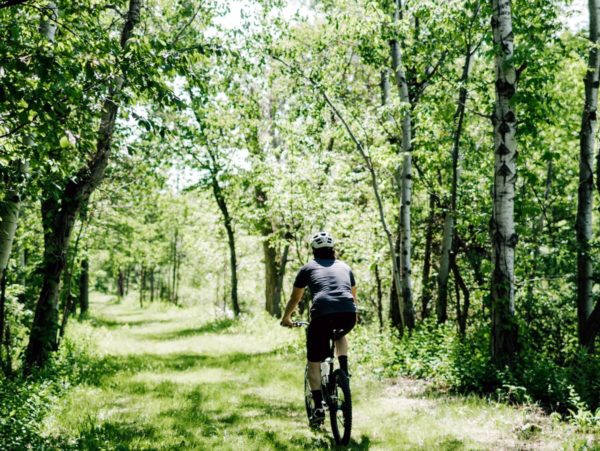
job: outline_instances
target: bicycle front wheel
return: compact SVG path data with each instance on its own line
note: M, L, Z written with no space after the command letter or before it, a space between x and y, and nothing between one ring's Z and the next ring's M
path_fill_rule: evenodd
M332 432L337 445L347 445L350 440L352 421L352 405L350 388L348 376L342 370L338 369L333 374L335 382L331 395L330 416Z

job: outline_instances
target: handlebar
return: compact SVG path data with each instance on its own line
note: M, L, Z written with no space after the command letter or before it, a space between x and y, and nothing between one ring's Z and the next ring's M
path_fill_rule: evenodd
M293 326L291 327L306 327L310 324L308 322L304 321L295 321L297 322L293 322Z

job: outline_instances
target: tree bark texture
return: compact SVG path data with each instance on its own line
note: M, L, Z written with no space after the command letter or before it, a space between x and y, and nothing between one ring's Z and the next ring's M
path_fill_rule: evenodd
M14 189L9 189L0 203L0 271L4 271L7 267L17 226L20 203L20 194Z
M511 100L516 90L516 72L513 60L513 38L511 4L509 0L492 0L492 29L495 48L495 106L493 118L495 153L493 197L493 208L490 226L492 245L493 272L491 288L492 352L493 360L500 365L510 364L517 349L517 325L515 319L515 302L514 257L517 240L514 221L514 208L516 173L517 142L516 137L516 117L511 104Z
M96 148L86 165L77 172L73 178L69 178L58 202L53 192L45 192L42 201L42 211L45 247L41 270L43 275L42 288L39 296L25 357L25 372L29 374L34 367L43 367L49 358L51 351L55 350L57 345L57 297L60 278L66 262L66 255L76 216L88 201L92 193L102 181L110 155L112 139L119 106L114 99L123 88L123 77L110 90L109 95L103 103ZM140 20L141 0L130 0L127 16L120 38L121 48L125 48L134 28Z
M589 52L587 73L584 80L585 88L585 97L580 134L580 147L578 204L576 225L577 251L577 306L579 343L591 351L596 334L591 334L589 321L592 317L593 309L593 268L591 243L593 231L592 217L594 184L593 177L593 165L597 117L598 92L600 61L598 47L598 25L600 18L600 0L588 0L589 14L589 38L591 47Z
M280 312L278 313L274 303L277 280L277 253L275 248L267 238L263 242L263 251L265 267L265 308L268 313L273 316L276 317L280 316Z
M456 251L455 240L455 220L457 208L457 203L458 185L461 172L461 166L460 141L462 133L464 121L466 104L468 96L467 84L473 57L473 49L471 45L467 45L462 73L460 81L461 85L459 92L457 105L454 117L455 125L453 136L452 159L452 177L450 199L446 212L444 223L440 264L440 268L438 274L438 298L436 307L437 319L438 323L444 323L447 319L447 305L448 283L450 271L450 267L451 253Z
M421 317L423 320L429 316L429 307L431 299L431 283L430 279L433 238L433 233L435 217L435 205L436 197L434 193L429 193L429 212L427 221L425 243L425 250L422 276Z
M392 66L401 101L405 109L402 119L402 164L398 166L400 173L398 179L401 190L400 222L401 226L401 241L400 264L402 288L402 306L400 306L404 324L410 331L415 325L412 282L411 245L411 212L412 190L412 127L410 109L411 103L406 75L403 67L402 56L399 43L396 39L392 39L390 43ZM394 16L394 23L398 22L400 7L400 1L396 0L396 6Z
M79 280L79 298L80 316L85 316L89 309L89 260L85 257L81 262L81 270Z
M382 282L379 271L379 267L377 263L374 266L374 272L376 284L377 304L377 311L379 326L380 331L382 331L384 326L383 321L383 299Z
M390 289L390 306L389 313L390 323L402 333L403 332L404 322L402 315L402 311L403 300L400 294L402 290L401 272L400 268L401 262L400 256L400 220L398 223L398 231L394 242L391 235L387 230L383 221L383 211L380 205L380 214L388 240L390 249L390 256L392 260L392 285ZM387 68L381 71L380 87L381 89L381 103L384 108L389 104L391 86L390 88L389 71ZM376 179L372 176L374 189L376 191ZM390 145L397 139L394 137L390 137ZM391 122L392 119L390 115L387 119Z

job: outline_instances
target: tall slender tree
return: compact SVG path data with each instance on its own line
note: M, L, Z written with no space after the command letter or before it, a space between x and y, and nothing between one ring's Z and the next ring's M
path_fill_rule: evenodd
M447 318L448 283L450 271L451 252L456 252L455 234L458 191L458 187L461 171L461 138L464 125L466 104L468 97L468 82L476 47L470 30L466 38L462 73L459 81L460 85L454 119L454 124L452 148L452 174L449 204L446 209L444 221L441 256L438 277L438 296L436 310L438 323L444 323ZM479 2L475 7L469 27L471 31L479 13Z
M593 267L591 242L593 233L593 220L592 216L594 183L593 178L594 149L596 142L596 134L599 78L600 72L600 57L598 47L598 29L600 18L600 0L588 0L589 18L589 34L590 48L586 76L584 80L585 90L585 96L580 133L580 152L577 219L576 223L577 253L577 304L579 341L581 345L591 350L600 325L600 301L594 308L593 297ZM600 152L598 156L597 178L600 174ZM600 191L600 181L596 180Z
M495 159L494 165L493 206L490 228L492 247L493 271L491 287L492 354L496 363L500 365L510 363L517 350L517 326L515 318L515 282L514 277L515 249L517 242L514 219L517 144L516 135L516 117L511 101L516 91L517 73L513 62L514 49L511 4L510 0L492 0L492 18L491 22L495 54L495 105L493 119Z
M394 36L390 41L392 67L396 84L404 110L402 117L402 135L401 139L402 161L398 168L397 182L400 187L401 196L400 219L400 239L401 243L399 268L401 272L402 290L401 296L402 302L400 309L404 325L409 329L413 328L415 323L413 299L412 278L411 247L412 238L411 229L412 175L412 125L410 108L411 102L408 83L403 64L400 44L396 37L397 30L394 30ZM393 23L396 28L399 21L402 5L400 0L395 0Z

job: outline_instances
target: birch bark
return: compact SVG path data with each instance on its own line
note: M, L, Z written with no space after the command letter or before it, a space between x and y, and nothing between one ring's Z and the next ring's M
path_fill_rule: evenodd
M514 214L517 145L516 134L516 117L510 101L516 90L516 72L513 60L513 38L511 5L510 0L492 0L492 29L495 48L495 107L493 115L495 154L493 196L493 208L490 226L492 246L493 271L491 289L492 355L497 364L510 363L517 349L517 326L515 320L514 253L518 238L515 231Z
M465 53L465 58L461 77L460 81L461 85L459 92L457 105L454 117L455 123L452 152L452 178L450 200L450 204L446 212L444 221L440 267L438 274L438 296L436 308L437 318L438 323L444 323L447 319L447 305L448 283L451 264L451 252L454 252L455 245L454 233L455 235L455 223L457 204L458 185L461 172L461 165L460 142L463 128L465 113L465 107L468 96L467 84L472 63L473 55L473 46L468 43Z
M411 255L411 220L412 180L412 127L410 111L411 101L409 95L408 85L402 62L402 56L398 42L395 38L390 41L391 58L396 84L399 91L400 99L405 109L402 119L402 138L401 142L402 156L402 163L399 175L399 182L401 189L401 205L400 209L401 241L400 264L402 291L402 304L400 308L405 326L410 330L415 326L413 301ZM400 0L395 0L394 25L398 23L399 13L401 6Z
M592 291L593 285L593 267L591 251L591 244L593 230L592 225L593 193L594 188L593 173L593 164L597 117L598 91L600 61L598 47L598 23L600 19L600 0L588 0L589 18L589 38L591 47L589 52L587 73L584 80L585 90L585 101L582 116L580 135L580 151L578 201L576 228L576 233L578 249L577 264L577 304L579 341L581 345L590 348L593 343L593 339L588 332L588 321L592 315L593 307Z

